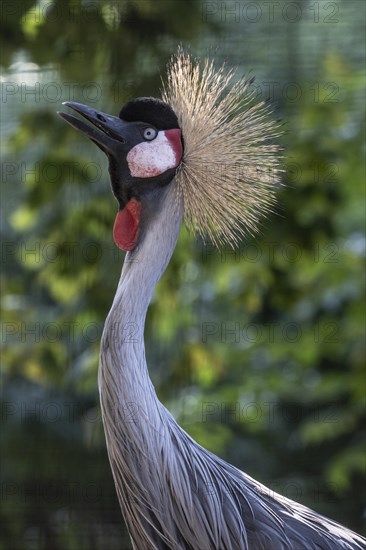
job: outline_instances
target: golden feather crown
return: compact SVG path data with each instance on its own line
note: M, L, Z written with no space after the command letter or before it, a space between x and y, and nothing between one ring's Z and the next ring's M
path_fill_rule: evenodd
M234 247L246 232L255 233L261 217L270 211L274 203L276 189L280 182L280 147L270 142L282 134L278 122L271 118L271 111L264 101L255 102L255 91L249 92L250 81L243 78L235 79L235 70L228 70L224 64L216 71L213 61L207 60L201 65L199 60L192 60L191 56L179 49L169 62L167 83L163 87L163 100L171 105L178 118L184 141L184 155L176 177L179 192L183 194L185 220L188 227L203 236L207 236L217 245L228 243Z

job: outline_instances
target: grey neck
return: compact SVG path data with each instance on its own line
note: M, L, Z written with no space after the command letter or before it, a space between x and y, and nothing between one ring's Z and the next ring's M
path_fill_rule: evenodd
M124 414L121 410L129 403L140 419L145 418L150 427L160 430L162 407L157 398L147 370L143 337L146 312L155 287L167 266L175 247L182 221L183 211L183 199L178 196L175 179L167 187L158 189L150 194L142 204L143 214L143 222L138 245L133 252L127 253L118 287L111 310L105 324L101 345L99 384L106 436L111 424L117 422L115 413ZM147 428L146 423L140 422L141 433L137 435L136 430L137 426L133 426L133 438L138 437L132 444L141 444L140 436L144 439L143 431ZM126 415L132 415L130 410Z
M150 379L146 363L143 336L146 312L155 287L167 266L176 244L182 222L183 200L178 195L174 179L167 187L156 190L142 201L143 221L138 245L133 252L127 254L115 298L103 331L98 379L102 414L109 458L119 501L133 540L139 540L138 548L142 550L161 547L155 544L147 523L145 529L141 529L151 511L149 504L157 493L156 485L161 483L157 476L156 467L170 441L169 426L173 420L158 399Z

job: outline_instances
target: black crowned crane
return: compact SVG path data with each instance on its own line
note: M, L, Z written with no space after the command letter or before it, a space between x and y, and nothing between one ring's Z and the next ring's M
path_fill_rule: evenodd
M280 179L278 147L269 143L281 133L263 103L255 104L244 79L233 82L234 73L223 68L215 71L212 61L202 67L181 51L170 64L162 99L140 98L129 101L115 117L78 103L65 103L88 122L66 113L60 113L65 120L95 142L107 155L113 192L119 205L113 232L116 245L127 252L115 298L105 324L101 346L99 377L101 408L110 463L120 504L135 550L167 549L178 550L317 550L366 549L365 539L331 520L268 489L247 475L200 446L182 429L158 399L147 369L143 336L146 313L155 287L166 268L176 245L183 217L189 226L217 243L235 244L247 229L254 232L259 215L270 211L276 186ZM132 326L134 330L133 338L126 338Z

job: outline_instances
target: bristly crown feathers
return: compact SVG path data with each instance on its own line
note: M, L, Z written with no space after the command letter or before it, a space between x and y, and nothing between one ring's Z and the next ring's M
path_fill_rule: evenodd
M280 183L280 147L270 142L282 134L279 124L271 118L271 111L264 101L255 103L255 91L249 92L250 80L235 79L235 70L228 70L224 64L216 71L213 61L205 60L202 69L198 60L192 61L190 55L179 49L169 62L167 84L163 84L163 100L171 105L178 118L184 141L184 156L176 176L179 192L183 194L186 226L204 237L208 236L215 245L229 244L235 246L246 232L253 233L258 229L259 220L270 211L274 203L276 189Z

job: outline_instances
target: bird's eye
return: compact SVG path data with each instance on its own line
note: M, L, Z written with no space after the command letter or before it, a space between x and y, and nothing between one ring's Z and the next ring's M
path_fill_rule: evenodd
M157 135L157 130L151 127L147 127L143 132L143 138L149 141L153 140Z

